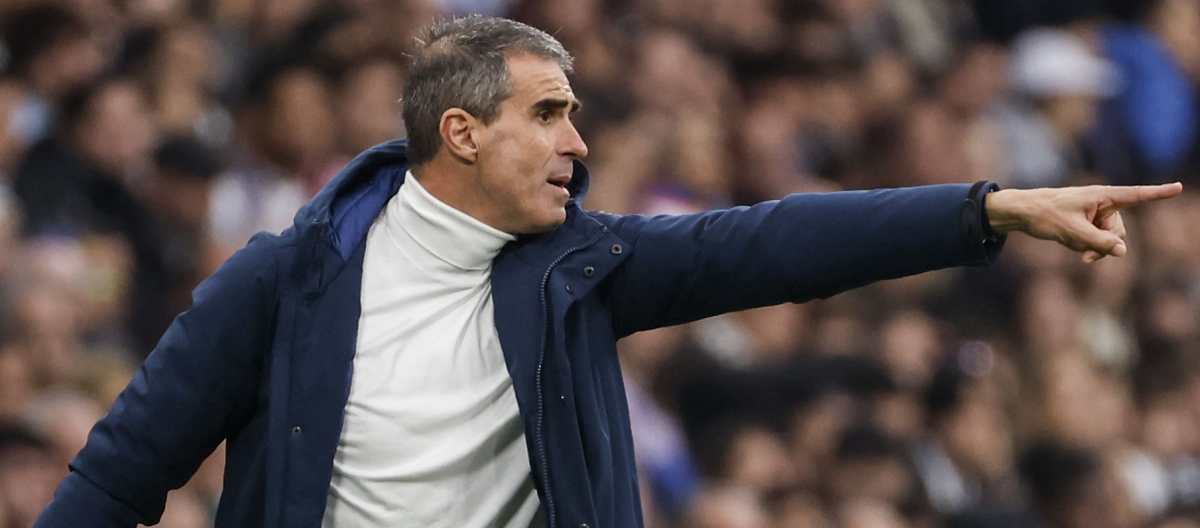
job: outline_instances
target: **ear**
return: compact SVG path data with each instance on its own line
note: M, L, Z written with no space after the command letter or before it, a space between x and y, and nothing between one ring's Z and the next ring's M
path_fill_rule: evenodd
M440 122L439 131L443 143L451 155L467 164L474 164L478 156L478 145L475 138L475 130L480 123L476 118L466 111L460 108L450 108L442 114Z

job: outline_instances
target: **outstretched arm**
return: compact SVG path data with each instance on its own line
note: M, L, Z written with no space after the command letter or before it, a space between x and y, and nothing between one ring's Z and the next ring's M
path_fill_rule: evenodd
M958 265L988 264L999 249L1000 241L986 238L977 199L972 199L971 185L939 185L898 189L795 194L778 201L682 216L594 215L630 246L627 259L608 281L607 295L617 335L686 322L734 310L825 297L872 282Z
M1088 187L980 192L981 186L943 185L885 190L798 194L752 206L680 216L594 215L632 246L629 257L610 281L608 291L616 335L686 322L734 310L826 297L873 282L954 266L988 264L998 251L1004 234L1018 230L1038 238L1054 240L1083 254L1087 262L1109 255L1121 256L1126 250L1119 210L1147 201L1169 198L1181 192L1180 184L1139 187Z

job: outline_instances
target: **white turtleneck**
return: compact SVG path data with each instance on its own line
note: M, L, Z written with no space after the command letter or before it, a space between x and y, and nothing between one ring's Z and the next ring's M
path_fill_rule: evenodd
M411 173L368 231L363 268L360 320L350 393L336 454L323 528L516 528L527 528L536 522L539 503L531 476L521 418L494 324L490 281L493 259L512 237L445 204L425 190Z

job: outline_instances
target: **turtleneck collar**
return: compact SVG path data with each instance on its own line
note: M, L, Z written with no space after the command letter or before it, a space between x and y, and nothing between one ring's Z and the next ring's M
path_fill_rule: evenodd
M516 239L514 236L494 228L443 202L428 192L410 170L395 197L388 206L393 214L388 215L390 227L402 230L421 246L439 259L457 268L468 270L486 270L505 244Z

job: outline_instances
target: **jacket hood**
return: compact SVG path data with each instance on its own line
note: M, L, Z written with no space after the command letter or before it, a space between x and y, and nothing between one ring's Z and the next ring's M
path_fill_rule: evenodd
M345 259L366 233L371 224L402 184L408 169L407 140L396 139L371 147L355 157L307 204L295 214L293 230L301 237L312 236L312 232L328 235L340 255ZM574 160L572 178L568 186L571 196L567 208L577 207L587 193L590 177L587 169L581 161Z

